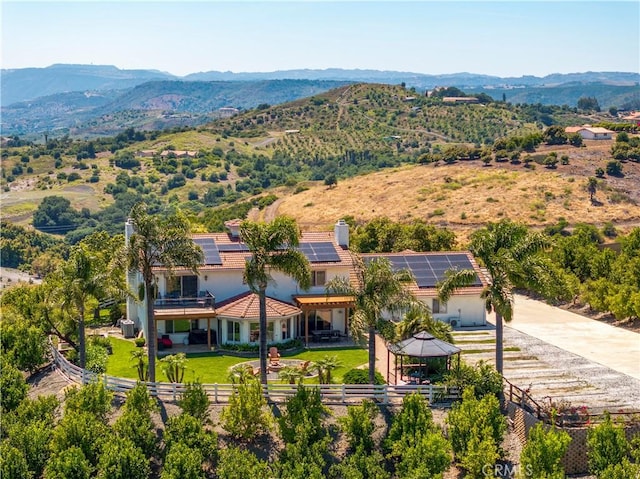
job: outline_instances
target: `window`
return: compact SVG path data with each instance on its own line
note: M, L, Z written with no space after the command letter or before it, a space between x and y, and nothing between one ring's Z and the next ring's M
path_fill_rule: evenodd
M240 342L240 324L239 322L227 320L227 342Z
M326 271L322 270L323 271L312 271L312 286L324 286L326 281Z
M188 320L175 320L171 321L167 320L165 323L165 333L174 333L189 332L190 330L191 322Z
M432 299L432 313L435 314L442 314L447 313L447 303L440 302L438 299Z
M250 322L249 341L252 342L258 342L260 337L259 332L259 322ZM274 338L274 322L270 321L267 325L267 342L272 342Z

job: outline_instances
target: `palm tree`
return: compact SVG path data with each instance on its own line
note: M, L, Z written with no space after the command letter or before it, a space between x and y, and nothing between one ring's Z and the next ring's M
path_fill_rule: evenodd
M553 271L547 257L542 254L549 245L548 237L536 232L529 232L526 226L514 223L509 220L503 220L498 223L491 223L487 227L472 234L471 239L470 250L487 270L489 283L481 293L488 313L494 311L496 316L496 369L501 375L503 371L503 321L510 322L513 315L513 290L517 287L526 288L537 292L548 293L560 283ZM476 275L474 270L447 271L447 277L438 286L438 294L441 301L446 302L457 289L470 285L475 281Z
M91 299L100 300L104 295L107 289L107 283L108 273L105 265L84 244L79 244L73 249L69 258L61 267L57 284L61 300L61 309L67 312L72 316L76 316L75 320L78 326L78 342L79 366L85 370L86 362L85 317L87 301Z
M361 342L368 333L369 371L369 384L375 384L375 335L378 321L382 319L384 310L391 312L405 309L418 301L407 286L414 279L407 270L395 271L387 258L375 258L366 262L357 255L354 259L354 267L356 280L354 285L348 278L338 277L330 281L326 286L328 292L353 296L355 305L353 314L350 319L350 328L354 339Z
M260 365L260 379L262 384L267 384L267 332L266 289L272 278L269 271L273 270L281 272L293 278L304 291L311 286L311 271L309 262L303 253L297 249L299 242L300 232L294 220L286 217L278 217L270 223L243 221L240 226L240 237L252 254L251 260L247 261L244 273L244 279L251 290L259 295L259 343Z
M336 355L332 356L326 355L321 359L316 361L314 365L314 369L318 370L318 378L320 384L331 384L331 378L332 371L342 366L342 362L341 362Z
M429 309L425 304L420 302L408 309L403 318L396 326L396 334L399 341L407 339L419 332L424 331L428 332L438 339L451 343L453 343L453 339L451 327L447 324L441 321L434 320Z
M142 274L144 285L144 297L146 302L147 316L147 343L149 362L149 380L155 383L156 337L156 327L154 318L153 285L153 267L161 265L171 274L175 267L184 267L197 274L197 268L203 261L203 253L201 248L194 243L190 237L190 224L186 217L178 213L165 218L156 217L149 215L143 203L138 203L133 208L129 216L134 228L134 233L130 236L126 251L128 269L138 271Z
M290 366L286 366L278 371L278 378L284 382L292 385L303 380L304 376L304 372L298 367Z

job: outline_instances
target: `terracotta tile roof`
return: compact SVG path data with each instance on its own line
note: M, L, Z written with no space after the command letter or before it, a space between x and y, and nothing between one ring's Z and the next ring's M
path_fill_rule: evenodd
M223 316L242 319L259 319L259 294L248 291L228 299L216 305L216 315ZM284 318L299 315L302 311L293 305L267 296L266 300L267 318L272 319Z

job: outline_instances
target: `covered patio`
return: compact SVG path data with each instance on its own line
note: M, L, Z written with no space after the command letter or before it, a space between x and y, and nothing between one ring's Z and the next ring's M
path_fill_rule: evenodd
M388 384L429 384L428 376L429 372L428 361L437 358L446 358L446 370L450 370L452 356L456 356L459 362L461 349L447 342L438 339L426 331L422 331L407 339L387 345L387 370L386 379ZM391 372L390 354L394 354L393 372ZM398 365L398 356L401 360Z
M310 340L317 342L338 342L344 339L349 340L349 310L355 306L354 299L352 296L342 295L320 294L322 295L298 295L293 297L294 301L303 314L303 322L301 327L305 344L309 345ZM328 324L325 320L322 327L317 326L318 322L314 320L315 327L310 328L310 316L315 314L319 311L331 311L331 320Z

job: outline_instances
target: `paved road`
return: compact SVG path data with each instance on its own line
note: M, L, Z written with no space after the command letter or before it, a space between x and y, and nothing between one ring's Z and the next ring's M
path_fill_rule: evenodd
M640 380L640 334L610 325L530 299L524 296L515 295L514 317L508 326L526 334L622 373Z

